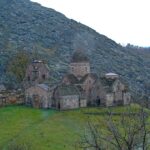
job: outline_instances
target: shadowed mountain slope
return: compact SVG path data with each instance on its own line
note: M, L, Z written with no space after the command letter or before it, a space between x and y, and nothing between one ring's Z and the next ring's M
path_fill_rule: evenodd
M71 56L75 50L81 49L86 53L89 58L92 65L92 70L100 74L103 74L107 72L115 72L121 75L130 85L133 90L143 90L144 85L150 78L150 51L145 50L139 51L134 49L134 50L129 47L123 47L105 36L98 33L92 29L71 19L66 18L64 15L52 9L46 8L36 3L34 3L28 0L0 0L0 61L1 83L6 79L6 66L11 59L15 54L18 51L24 50L30 53L35 53L43 59L44 58L48 63L54 75L58 78L66 72L68 68L68 64L71 60Z

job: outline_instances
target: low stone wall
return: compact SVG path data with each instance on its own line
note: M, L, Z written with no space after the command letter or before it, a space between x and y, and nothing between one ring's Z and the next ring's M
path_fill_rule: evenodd
M12 91L4 91L6 92L1 92L0 95L0 107L7 106L7 105L20 104L24 104L24 94L22 92Z

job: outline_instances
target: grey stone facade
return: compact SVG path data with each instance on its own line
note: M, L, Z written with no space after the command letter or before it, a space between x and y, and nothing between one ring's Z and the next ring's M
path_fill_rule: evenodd
M36 108L51 108L52 103L52 99L53 89L44 84L39 84L32 86L26 89L25 92L26 98L25 102L27 106L28 105Z
M80 94L76 86L70 85L60 84L62 85L57 86L54 90L53 99L54 97L53 102L53 107L54 107L61 110L72 109L79 108L80 106Z
M98 77L98 75L94 73L91 73L89 67L90 69L90 64L87 57L86 56L78 57L81 54L75 53L73 56L73 63L75 66L74 68L71 61L70 66L70 70L69 72L70 74L65 75L63 79L62 78L62 83L68 85L72 85L76 86L79 90L80 91L80 95L82 95L87 102L87 105L98 106L112 106L125 105L129 104L131 100L131 96L126 85L119 76L118 74L114 73L107 73L102 77ZM80 65L84 62L83 61L87 62L83 65ZM79 79L79 75L80 73L80 77ZM73 68L73 72L72 70Z
M27 68L25 77L24 82L25 84L29 86L35 84L43 83L45 81L49 79L50 75L50 71L47 65L47 63L46 65L43 61L39 60L35 60L30 64L29 64Z

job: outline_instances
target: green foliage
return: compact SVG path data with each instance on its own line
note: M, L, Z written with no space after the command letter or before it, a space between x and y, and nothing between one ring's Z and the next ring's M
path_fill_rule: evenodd
M12 73L10 72L2 76L1 77L2 82L1 80L2 84L4 84L5 85L7 89L15 89L19 87L19 83L17 81L16 76Z
M10 73L14 74L17 80L17 81L22 82L25 76L25 72L30 59L29 54L28 54L24 52L19 52L15 55L16 56L12 58L8 64L8 69L6 70Z

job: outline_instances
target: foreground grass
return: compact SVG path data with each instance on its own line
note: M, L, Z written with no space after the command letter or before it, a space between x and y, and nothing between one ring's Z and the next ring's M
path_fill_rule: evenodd
M69 150L73 149L76 140L78 139L79 135L81 129L79 128L83 125L80 126L80 118L77 114L81 115L79 110L74 111L62 112L51 110L41 110L20 106L11 106L9 107L1 108L0 111L0 149L7 149L10 144L14 142L19 144L17 145L20 145L26 143L30 146L31 149L35 150L58 150L62 149ZM76 122L75 118L79 118L79 122Z
M44 110L35 109L23 106L8 106L10 107L0 108L0 150L8 150L10 146L14 143L18 145L24 145L24 144L28 145L31 150L70 150L75 149L75 144L80 138L84 130L88 117L94 120L98 116L102 126L105 126L105 121L108 117L104 114L109 110L105 108L89 108L74 110L66 111ZM126 111L126 107L118 107L116 108L111 108L111 111L114 111L118 113ZM133 109L137 109L139 107L134 105Z

